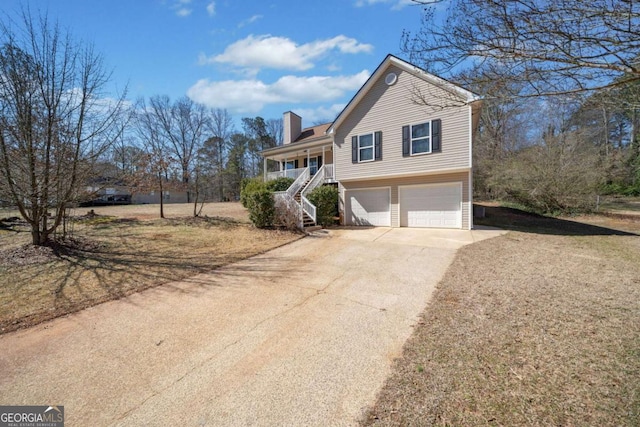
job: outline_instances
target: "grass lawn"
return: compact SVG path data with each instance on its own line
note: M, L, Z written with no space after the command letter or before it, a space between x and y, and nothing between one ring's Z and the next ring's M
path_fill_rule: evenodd
M213 203L207 205L202 213L219 216L198 218L188 217L192 210L192 205L167 205L167 219L147 219L158 216L159 208L153 205L94 208L97 216L90 218L85 215L90 208L78 209L72 227L72 245L50 248L24 249L31 238L26 223L0 221L0 289L0 334L28 326L109 300L116 299L141 290L164 283L189 277L263 252L297 239L302 235L283 231L254 229L248 222L246 211L237 203ZM0 212L0 219L8 217L9 212Z
M607 196L602 198L600 208L602 211L616 213L631 213L640 214L640 197Z
M631 233L640 233L640 222L597 216L567 219L553 219L529 215L512 209L487 206L487 218L480 222L513 230L506 235L462 248L423 314L376 403L363 418L362 425L433 426L640 426L640 237Z

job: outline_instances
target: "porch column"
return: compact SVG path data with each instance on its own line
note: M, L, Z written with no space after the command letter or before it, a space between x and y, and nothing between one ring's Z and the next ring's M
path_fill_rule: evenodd
M267 160L266 156L263 160L263 165L264 179L263 179L265 183L267 180Z
M307 154L307 167L310 168L310 149L308 149L306 150Z

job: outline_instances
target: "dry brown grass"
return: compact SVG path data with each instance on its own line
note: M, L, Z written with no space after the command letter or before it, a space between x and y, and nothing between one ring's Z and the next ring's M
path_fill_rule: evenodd
M10 263L0 263L0 331L6 332L30 325L109 300L118 298L160 284L189 277L251 256L298 239L299 234L275 230L259 230L244 222L247 213L236 203L223 203L211 211L224 213L227 218L198 218L178 217L181 213L176 204L174 218L150 220L134 219L146 216L147 205L140 212L132 206L95 209L97 213L111 213L125 216L100 216L75 222L73 226L74 245L54 247L49 256L34 262L18 262L19 258L9 257ZM29 233L24 225L0 228L0 252L8 253L29 241Z
M598 217L581 218L601 226L531 216L493 207L486 222L515 230L504 236L462 248L440 285L389 379L364 421L363 425L516 426L640 426L640 237L601 227L616 222L629 232L640 229L637 223Z

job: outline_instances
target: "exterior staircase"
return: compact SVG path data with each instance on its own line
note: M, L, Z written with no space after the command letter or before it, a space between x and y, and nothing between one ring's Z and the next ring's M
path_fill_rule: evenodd
M303 215L303 226L304 228L308 227L312 227L316 225L314 221L307 213L303 211L302 213ZM308 178L301 187L299 191L294 195L294 200L299 204L301 204L301 193L302 191L307 185L311 180L311 178Z

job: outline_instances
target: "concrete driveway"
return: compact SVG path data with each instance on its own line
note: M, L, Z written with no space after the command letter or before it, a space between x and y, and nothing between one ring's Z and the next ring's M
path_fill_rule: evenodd
M289 245L183 282L171 283L34 327L0 337L0 404L25 405L65 405L66 426L163 426L302 425L306 426L353 425L367 406L371 404L389 372L392 360L401 354L402 346L459 246L501 234L493 230L459 231L373 228L366 229L322 231Z

